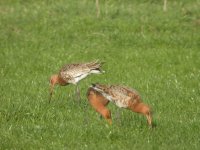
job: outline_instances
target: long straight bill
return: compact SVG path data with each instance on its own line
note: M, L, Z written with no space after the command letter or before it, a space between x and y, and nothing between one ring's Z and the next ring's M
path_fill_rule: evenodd
M54 85L52 84L51 83L50 89L49 102L50 104L51 101L51 97L52 99Z

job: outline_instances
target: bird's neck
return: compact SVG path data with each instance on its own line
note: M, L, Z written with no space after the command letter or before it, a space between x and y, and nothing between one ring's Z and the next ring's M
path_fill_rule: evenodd
M59 83L58 79L58 75L52 75L50 81L52 86L53 85L58 84Z
M135 104L130 106L130 110L131 109L135 112L145 114L148 110L149 109L148 106L143 103L139 102L141 103L137 103Z
M62 85L64 85L62 86L69 84L59 76L57 74L57 84Z

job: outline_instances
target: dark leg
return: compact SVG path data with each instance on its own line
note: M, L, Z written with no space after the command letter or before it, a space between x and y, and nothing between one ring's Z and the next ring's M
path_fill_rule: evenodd
M81 99L80 92L78 84L77 83L76 88L77 100L79 103Z
M115 117L118 123L121 123L121 113L119 109L117 109L116 112Z

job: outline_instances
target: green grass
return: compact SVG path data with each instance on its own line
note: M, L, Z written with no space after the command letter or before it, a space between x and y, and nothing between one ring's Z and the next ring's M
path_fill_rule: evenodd
M0 105L0 149L98 149L114 150L119 149L160 149L189 149L194 150L200 148L200 106L200 6L200 2L196 0L168 1L168 9L165 13L162 9L163 1L149 0L100 1L101 13L100 18L96 18L95 1L83 0L42 0L0 0ZM122 110L111 104L109 105L113 119L113 125L109 126L89 105L86 98L86 91L90 84L96 82L110 84L123 84L135 88L141 93L144 102L150 105L154 111L153 118L155 128L149 129L144 117L126 110ZM95 59L99 59L106 62L103 67L106 73L102 75L93 75L80 82L82 100L79 104L74 97L75 86L71 85L66 87L56 87L51 105L48 103L49 77L58 71L61 66L66 63L91 61ZM118 110L121 115L121 119L116 118Z

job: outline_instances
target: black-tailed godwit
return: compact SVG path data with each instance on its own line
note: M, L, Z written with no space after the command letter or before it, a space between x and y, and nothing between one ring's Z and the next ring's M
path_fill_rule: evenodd
M94 109L98 112L111 124L112 124L111 114L110 110L105 106L110 102L112 102L118 106L118 107L123 108L129 109L134 112L139 113L140 113L146 116L148 124L151 126L152 124L152 118L149 106L143 103L139 94L136 90L124 86L116 85L107 85L97 84L93 84L88 90L87 96L90 103Z
M105 71L101 71L102 62L101 64L97 59L96 61L85 63L81 63L67 64L62 67L58 74L54 75L51 76L50 81L50 96L49 103L50 101L53 93L53 89L56 84L58 84L62 86L67 86L65 85L72 84L77 85L76 88L77 94L79 97L80 100L80 91L77 84L78 84L79 81L85 78L90 74L99 74Z

